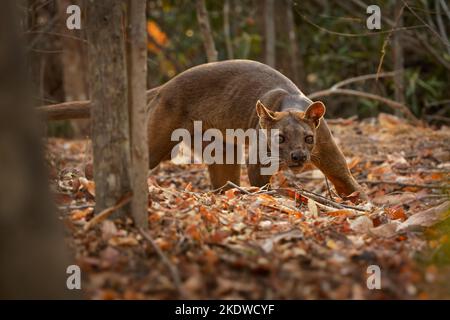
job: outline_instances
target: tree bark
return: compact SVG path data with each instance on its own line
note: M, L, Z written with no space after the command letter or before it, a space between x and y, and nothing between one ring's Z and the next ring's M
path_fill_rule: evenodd
M293 75L293 81L301 88L303 92L308 92L307 84L306 75L304 68L303 60L299 52L298 47L298 43L296 31L295 22L292 10L293 10L291 0L285 0L286 6L286 22L288 31L289 41L289 46L291 59L291 63Z
M227 52L227 55L228 59L233 59L234 55L233 44L232 45L230 26L230 22L229 18L230 14L230 0L226 0L224 1L223 12L223 20L224 34Z
M87 5L87 14L88 26L87 30L89 63L89 83L91 99L91 113L92 139L94 154L94 178L96 185L96 203L95 212L99 212L113 206L131 191L129 171L130 166L128 97L126 63L124 40L122 1L116 0L91 1ZM116 218L123 213L123 208L111 217Z
M0 13L0 79L0 245L0 299L64 299L77 297L77 293L66 288L66 269L70 262L64 242L61 225L51 202L43 155L40 145L39 130L30 102L31 92L27 74L23 48L18 31L20 27L14 23L17 19L14 9L18 7L16 1L3 1Z
M394 70L402 70L404 67L404 57L402 41L401 36L402 32L394 32L392 35L392 52L393 58ZM393 81L394 79L395 100L404 105L405 99L404 76L403 71L394 75ZM396 27L399 28L403 27L403 11L404 5L402 1L396 1L394 7L394 11L397 23ZM395 113L399 116L402 114L398 111Z
M274 11L274 0L265 0L265 29L265 60L266 64L272 67L275 67L276 60L275 47L275 34Z
M56 104L47 105L35 108L39 117L44 120L56 120L79 119L86 119L91 117L91 100L85 100L83 101L73 101ZM146 91L146 103L148 104L156 95L158 91L158 87L151 89Z
M215 46L209 21L208 13L206 7L204 0L196 0L196 4L197 18L199 25L200 31L202 35L203 40L208 62L213 62L218 60L218 54Z
M60 34L67 35L60 38L62 49L61 57L63 90L64 89L65 101L80 101L88 99L87 76L85 73L86 67L86 47L83 41L84 37L84 29L80 30L69 30L66 25L66 21L68 17L66 10L69 5L74 4L78 5L84 9L84 0L79 0L75 1L69 0L59 0L57 3L58 7L60 27ZM72 121L71 124L76 137L82 137L89 134L89 121Z
M127 40L128 84L128 98L130 119L131 157L132 164L131 171L131 182L133 193L131 204L131 208L136 226L144 228L148 226L147 212L148 202L148 190L147 177L149 160L147 136L147 120L146 103L147 61L146 2L142 1L128 0L128 36Z

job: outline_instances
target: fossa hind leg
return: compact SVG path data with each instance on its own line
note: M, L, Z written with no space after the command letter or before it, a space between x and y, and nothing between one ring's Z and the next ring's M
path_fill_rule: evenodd
M154 168L162 161L171 159L171 153L173 149L179 142L177 141L171 141L172 132L177 129L184 128L189 130L188 125L184 123L183 119L174 119L175 115L169 115L167 109L162 105L153 105L149 113L147 130L148 134L149 156L149 165L150 169ZM158 102L152 102L156 104Z

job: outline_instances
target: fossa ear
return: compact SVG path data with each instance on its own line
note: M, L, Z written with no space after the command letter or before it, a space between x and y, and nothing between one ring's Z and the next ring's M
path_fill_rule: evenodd
M318 127L320 123L320 119L325 115L326 109L324 105L321 101L318 101L314 102L309 106L305 112L304 117L306 119L312 121L315 125L316 129Z
M265 107L263 103L259 100L258 100L256 104L256 110L257 114L261 121L274 120L275 120L275 113Z

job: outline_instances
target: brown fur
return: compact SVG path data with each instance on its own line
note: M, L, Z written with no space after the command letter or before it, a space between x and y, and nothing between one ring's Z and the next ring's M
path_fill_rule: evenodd
M277 71L264 64L247 60L232 60L220 62L210 63L192 68L180 74L156 89L150 104L148 129L150 160L150 168L156 167L161 161L169 159L172 148L179 142L171 141L171 134L175 129L184 128L193 133L193 120L203 121L203 130L214 128L221 130L225 136L226 129L271 128L278 128L285 137L285 143L280 145L280 154L281 162L295 171L301 170L305 164L310 161L322 171L334 185L339 194L347 195L360 189L347 167L343 154L337 146L324 119L322 119L322 103L313 103L297 88L293 82ZM240 164L226 165L215 164L208 167L213 188L221 187L229 180L237 184L240 182ZM269 182L270 176L259 175L260 164L248 165L249 178L252 185L261 186ZM292 152L298 152L302 158L306 155L306 161L292 161ZM314 144L305 143L306 135L313 135ZM254 110L259 99L261 105Z

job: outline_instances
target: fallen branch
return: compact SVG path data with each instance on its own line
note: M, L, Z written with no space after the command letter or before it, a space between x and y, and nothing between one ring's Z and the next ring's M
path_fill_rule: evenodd
M212 193L216 193L221 191L228 187L236 188L237 189L243 193L246 194L252 194L252 193L246 190L241 187L230 181L226 181L228 182L224 185L223 186L211 191Z
M84 101L75 101L67 102L39 107L37 109L38 115L42 118L48 120L54 120L77 119L90 118L90 103L89 99Z
M392 77L404 70L396 70L396 71L381 73L363 75L346 79L335 84L328 89L314 92L307 96L311 99L315 99L319 97L327 96L336 94L356 96L369 99L374 100L381 102L394 109L402 112L412 123L416 124L420 124L420 122L409 109L406 105L390 99L377 95L356 90L350 89L341 89L341 87L352 83L363 81L371 79L377 79L383 77Z
M178 270L170 261L164 253L160 248L155 242L150 233L146 231L142 228L139 228L139 231L144 238L151 244L153 248L166 266L169 270L175 287L177 290L179 294L181 299L185 298L186 296L181 285L181 280L179 275Z
M61 210L77 210L89 208L96 206L93 204L84 204L82 205L64 206L59 206L58 209Z
M448 186L439 185L427 184L421 184L405 183L401 182L391 181L375 180L377 181L369 180L358 180L359 183L364 183L376 185L383 184L397 185L401 187L412 187L419 188L440 189L449 189L450 187Z
M320 203L324 205L338 209L350 209L362 212L367 212L367 210L366 209L355 206L338 203L332 200L320 195L313 192L302 189L300 189L295 191L306 198L311 199L318 203Z
M85 100L81 101L71 101L62 103L43 106L37 107L36 109L39 117L48 121L51 120L82 119L90 118L90 111L91 109L90 100ZM154 97L157 91L158 87L148 90L147 91L147 104Z
M93 217L89 222L85 224L84 229L85 231L90 229L91 228L95 225L109 217L110 215L130 202L132 196L133 195L129 194L126 196L115 205L102 211L98 214Z
M450 216L450 201L446 201L436 206L428 209L422 212L417 213L410 216L407 220L403 222L397 227L396 232L404 232L410 230L419 229L425 227L429 227L446 219Z
M403 104L387 98L377 95L351 89L330 88L325 90L315 92L307 96L311 99L315 99L319 97L323 97L326 96L339 94L344 95L356 96L373 100L381 102L395 110L399 110L414 124L422 124L413 114L407 107L407 106Z
M395 70L395 71L371 74L362 75L360 76L352 77L336 83L329 89L337 89L343 86L353 83L372 79L376 79L384 77L392 77L400 73L404 72L403 68L400 70Z
M349 205L338 203L321 195L315 193L310 191L305 190L301 188L297 188L299 189L295 189L295 192L308 199L315 201L319 206L328 211L331 211L337 209L342 210L349 209L361 212L367 212L368 210L360 207ZM286 195L286 191L291 193L294 191L290 189L279 188L275 190L282 195Z
M348 118L342 118L328 119L326 120L327 124L336 125L349 125L353 123L355 119L356 121L358 117L355 115Z

